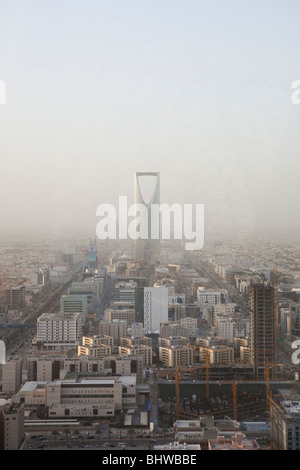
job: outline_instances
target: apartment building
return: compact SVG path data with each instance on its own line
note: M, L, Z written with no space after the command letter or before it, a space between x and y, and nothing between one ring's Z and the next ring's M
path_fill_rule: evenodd
M172 346L170 347L159 347L159 359L164 365L164 367L168 367L173 368L178 366L182 366L187 367L193 365L193 348L186 346Z

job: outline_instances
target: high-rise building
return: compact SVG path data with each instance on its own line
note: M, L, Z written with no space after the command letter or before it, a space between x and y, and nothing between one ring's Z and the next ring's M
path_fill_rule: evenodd
M5 364L2 364L2 393L12 394L16 393L19 389L21 385L22 381L22 358L7 361Z
M15 310L19 310L23 308L25 303L25 286L12 286L14 287L9 287L5 288L4 293L4 303L8 308L9 309Z
M144 325L145 331L154 332L160 332L160 323L168 322L168 288L163 286L158 287L144 287Z
M5 364L6 362L6 346L3 340L0 340L0 364Z
M155 222L151 217L151 204L160 204L160 174L156 172L136 172L134 175L134 200L135 204L143 204L146 208L146 213L141 213L139 215L141 223L147 224L148 230L148 237L144 239L138 238L135 242L135 261L141 263L141 265L151 265L158 264L160 259L160 224L159 217ZM154 186L152 195L147 201L143 193L142 184L144 177L147 177L148 181L151 176L154 180ZM152 236L155 230L157 237Z
M255 375L257 379L265 378L265 373L267 362L268 360L270 367L270 377L274 376L274 370L275 354L275 316L274 312L275 306L275 302L274 287L266 281L258 281L254 283L251 283L249 299L250 315L250 328L249 341L251 356L251 363L254 365Z

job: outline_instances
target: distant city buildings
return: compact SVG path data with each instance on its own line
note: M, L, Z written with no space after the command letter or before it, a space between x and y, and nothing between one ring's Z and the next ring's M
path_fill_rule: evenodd
M76 258L68 247L52 256L52 264L46 257L37 263L27 263L27 281L4 288L10 295L2 310L3 323L14 322L16 327L12 332L20 351L24 351L25 334L29 329L21 329L24 307L9 314L12 305L16 306L25 291L25 306L32 311L53 295L57 286L62 287L60 297L54 296L55 313L45 313L37 317L37 333L32 343L33 349L21 358L0 356L1 407L1 397L12 397L15 402L24 406L24 413L20 410L20 420L39 410L48 410L48 419L73 417L81 421L126 417L126 428L131 423L149 426L149 418L155 417L154 434L158 427L172 426L175 414L176 368L180 369L180 397L187 391L179 404L179 416L192 418L174 422L174 440L167 449L186 449L190 446L212 450L256 450L259 446L244 422L242 435L234 414L233 380L237 377L237 413L249 425L250 421L265 418L266 403L265 391L266 367L269 362L272 391L276 389L276 405L271 406L270 425L266 421L264 431L276 448L299 449L299 416L298 401L294 394L298 378L294 376L295 367L286 364L280 368L280 378L285 377L293 382L294 389L281 398L277 396L279 385L274 382L275 340L275 294L273 269L253 269L254 274L238 267L239 258L230 257L218 260L204 252L200 255L195 253L186 258L179 249L160 243L161 264L133 260L134 244L124 243L111 254L110 264L97 266L104 244L94 250L92 242L77 249L80 268L73 269ZM290 350L290 340L300 337L300 313L297 287L279 283L279 328L282 353ZM38 265L54 267L53 284L42 285ZM158 391L164 399L157 401L157 416L152 409L157 390L155 380L159 377ZM129 419L138 410L144 413L140 423ZM244 386L250 389L260 387L251 402L251 393L244 392ZM211 397L205 399L205 388L209 375ZM12 406L10 426L13 431L15 410ZM37 271L36 285L31 277L33 268ZM21 437L12 444L6 443L6 447L20 445ZM290 279L290 271L279 279ZM235 250L230 246L221 248L230 252ZM213 412L222 417L214 420ZM257 378L261 383L250 383Z
M6 305L9 310L15 310L19 311L20 310L24 307L25 303L25 286L21 285L22 286L16 286L8 287L4 289L4 300L3 298L4 305Z
M6 362L6 346L4 341L0 340L0 364L5 364Z
M217 304L228 303L228 292L227 290L217 289L207 289L203 287L198 287L197 292L197 300L200 307L206 304L213 306Z
M136 318L135 308L131 309L129 308L125 309L123 308L121 309L106 309L105 312L104 316L104 320L108 321L115 320L126 320L127 322L128 327L131 327L132 323L134 323Z
M119 345L122 337L125 337L127 334L127 321L125 320L114 319L112 320L101 320L100 319L98 329L99 327L99 334L102 335L112 336L116 345Z
M47 284L49 282L50 278L50 269L48 268L40 268L32 273L32 285L35 286L39 286L39 285L43 286Z

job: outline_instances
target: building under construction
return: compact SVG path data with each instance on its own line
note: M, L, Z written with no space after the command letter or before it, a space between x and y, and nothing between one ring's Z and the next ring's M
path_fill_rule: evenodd
M276 306L275 287L266 281L259 281L251 284L249 295L250 319L250 334L249 338L251 363L254 365L255 375L255 379L264 379L267 361L270 365L270 379L276 376L276 367L272 365L277 363L277 341Z

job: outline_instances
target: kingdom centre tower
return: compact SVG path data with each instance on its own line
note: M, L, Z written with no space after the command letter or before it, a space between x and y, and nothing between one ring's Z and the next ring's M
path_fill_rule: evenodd
M151 230L156 229L157 233L160 233L160 220L151 220L151 204L160 204L160 172L135 172L134 177L134 200L135 204L143 204L147 209L145 217L147 217L148 233L147 239L138 238L135 242L135 260L143 265L150 265L159 264L160 260L160 239L151 239ZM152 226L153 223L158 224L157 228Z

